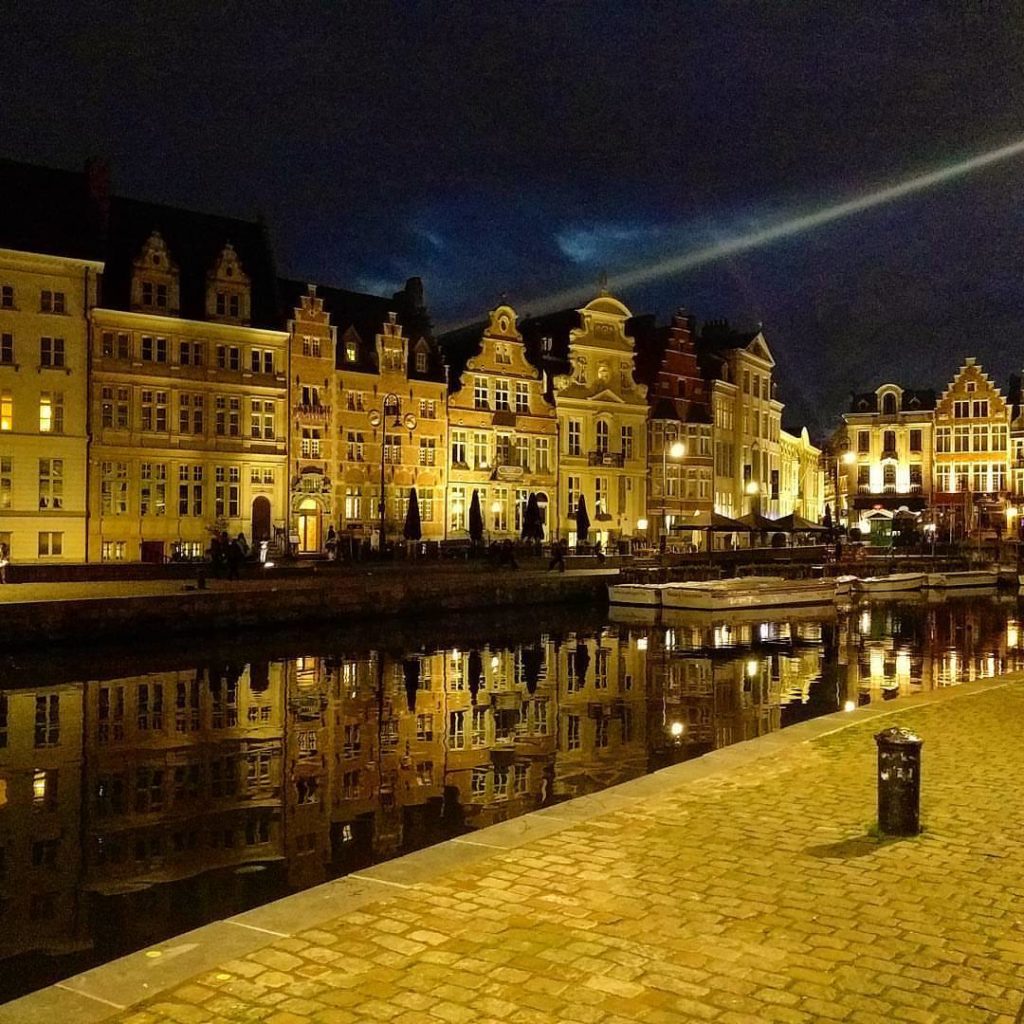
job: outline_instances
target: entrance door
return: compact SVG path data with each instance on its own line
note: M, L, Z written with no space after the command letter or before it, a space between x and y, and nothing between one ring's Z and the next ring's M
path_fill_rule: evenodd
M264 496L257 496L252 503L251 532L251 539L254 544L264 540L269 541L271 536L271 507L269 499Z
M300 506L297 521L297 531L299 538L298 553L320 553L320 536L321 514L318 504L312 499L304 499Z

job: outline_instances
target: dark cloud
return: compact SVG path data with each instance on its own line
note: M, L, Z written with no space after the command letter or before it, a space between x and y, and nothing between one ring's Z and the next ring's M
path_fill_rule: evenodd
M10 4L0 11L0 90L5 156L76 167L91 153L110 157L118 190L149 198L268 219L284 272L343 284L387 288L412 273L424 275L437 323L478 315L504 292L525 310L541 296L654 259L998 145L1024 134L1024 6L989 2L661 2L417 2L157 4ZM1024 363L1019 326L1024 293L1020 262L1023 161L992 168L890 207L670 279L652 282L623 296L632 308L666 313L683 304L699 316L764 321L781 364L783 396L818 427L828 424L847 392L894 376L909 384L940 385L970 351L1002 376Z

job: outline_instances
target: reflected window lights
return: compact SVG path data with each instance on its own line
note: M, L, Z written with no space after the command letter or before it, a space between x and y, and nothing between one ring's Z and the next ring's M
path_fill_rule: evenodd
M636 647L637 651L646 651L648 648L648 639L645 635L637 638L636 643Z
M1019 630L1019 622L1013 618L1007 621L1006 630L1006 643L1008 648L1018 648L1020 637Z

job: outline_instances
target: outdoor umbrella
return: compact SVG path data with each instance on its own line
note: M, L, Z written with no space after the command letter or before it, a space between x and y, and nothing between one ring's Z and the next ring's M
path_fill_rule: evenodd
M582 640L577 642L577 645L574 657L574 669L578 685L580 686L584 685L586 674L590 661L590 657L588 649L585 643Z
M588 536L590 525L590 519L587 510L585 496L581 495L578 502L575 516L577 531L577 545L586 542Z
M525 541L534 541L539 545L543 540L544 532L540 509L535 492L530 492L523 519L521 539Z
M417 693L419 688L420 668L420 660L416 658L404 658L403 663L403 671L407 700L407 705L410 712L415 711Z
M831 534L834 530L834 526L831 508L829 504L826 504L824 509L823 524L826 531Z
M468 526L470 539L474 545L479 545L483 540L484 527L480 504L480 499L478 490L474 489L472 495L469 511Z
M414 486L410 492L410 497L402 536L408 541L417 542L422 538L421 521L416 488Z
M544 659L543 647L529 646L522 649L523 674L525 679L527 692L532 695L536 692L538 682Z
M468 685L472 701L474 704L479 690L482 673L482 659L479 650L473 649L468 656L468 665L467 669L468 679Z

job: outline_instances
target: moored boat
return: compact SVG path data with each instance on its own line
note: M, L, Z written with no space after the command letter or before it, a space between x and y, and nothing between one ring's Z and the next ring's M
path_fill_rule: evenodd
M829 603L835 599L835 585L833 580L788 580L777 577L747 577L740 579L695 583L665 584L661 594L662 607L667 609L714 610L733 608L766 608Z
M853 584L855 590L862 593L877 594L897 593L919 591L926 583L926 573L898 573L885 576L876 576L857 579Z
M985 570L974 570L928 573L926 585L930 588L950 588L969 587L976 588L997 586L999 577L998 571L987 569Z
M610 604L646 607L659 607L661 603L661 591L664 584L616 584L608 586Z

